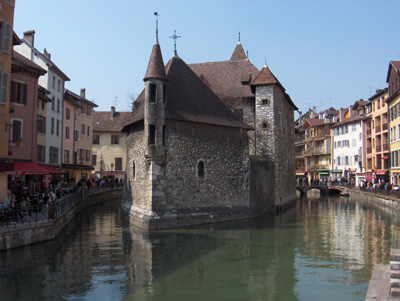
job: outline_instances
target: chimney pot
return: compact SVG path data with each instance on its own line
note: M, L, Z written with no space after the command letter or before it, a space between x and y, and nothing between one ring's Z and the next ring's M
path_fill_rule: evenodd
M48 49L44 48L44 52L43 53L45 57L47 57L50 61L51 57L51 54L47 52L47 50Z
M34 46L34 38L35 32L34 30L31 30L24 32L24 37L23 39L32 45L33 48Z
M83 99L85 99L85 88L82 88L80 91L80 97Z
M113 119L115 115L115 107L113 106L111 106L111 119Z

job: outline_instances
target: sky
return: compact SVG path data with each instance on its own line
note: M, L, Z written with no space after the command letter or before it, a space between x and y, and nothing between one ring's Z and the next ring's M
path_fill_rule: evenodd
M248 51L249 59L259 70L266 64L284 87L302 113L315 106L318 111L333 107L337 109L348 107L361 98L366 100L378 90L387 87L386 78L390 60L400 60L400 40L398 20L400 1L394 0L313 0L205 0L199 1L155 0L150 1L126 0L105 1L101 0L16 0L14 23L14 30L21 39L24 31L35 30L35 48L42 52L46 48L55 64L71 79L64 87L78 94L81 88L86 88L86 98L98 104L97 111L109 111L112 105L119 111L130 111L132 99L138 96L145 86L143 81L155 37L156 18L153 12L158 12L159 40L165 65L173 55L174 41L170 37L175 33L181 37L177 40L177 53L187 64L229 60L238 41L238 32L244 50Z

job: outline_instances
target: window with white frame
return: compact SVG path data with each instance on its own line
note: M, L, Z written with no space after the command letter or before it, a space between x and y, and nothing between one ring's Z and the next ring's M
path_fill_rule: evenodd
M352 139L352 147L356 147L357 145L356 139Z

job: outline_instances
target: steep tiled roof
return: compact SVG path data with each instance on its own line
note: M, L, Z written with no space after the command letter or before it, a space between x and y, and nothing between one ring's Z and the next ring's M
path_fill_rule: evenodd
M322 126L322 125L326 124L324 119L314 118L310 119L306 119L306 120L302 126L302 128L305 128L309 126L314 127Z
M92 107L98 107L98 105L84 98L81 98L80 96L73 92L67 89L65 89L64 98L65 99L71 102L75 102L79 104L77 105L80 106L79 102L82 102Z
M93 131L100 132L120 132L122 128L127 122L127 121L132 119L132 112L115 112L113 118L111 118L111 111L93 111L93 120L94 122Z
M396 71L394 72L400 73L400 61L390 61L388 71L387 78L386 82L389 83L389 79L391 70L392 68Z
M218 96L222 99L231 98L255 97L251 90L250 84L251 80L255 78L258 75L259 71L249 60L242 60L240 61L229 61L211 62L195 64L190 64L189 66L214 92Z
M337 122L334 126L333 124L332 128L336 128L344 125L354 123L360 121L365 117L363 116L353 116L348 118L341 120L343 121Z
M12 70L17 73L19 69L22 68L34 73L38 75L43 75L47 73L47 71L38 65L17 52L16 51L12 51Z
M169 81L167 87L167 118L177 120L218 125L248 129L253 128L239 120L236 116L221 100L192 70L183 60L178 57L172 57L166 66L167 72L167 76ZM131 119L124 125L128 125L144 119L144 105L145 95L144 89L135 102L135 107Z
M151 78L166 79L166 74L160 46L158 43L154 43L148 66L144 80Z
M377 92L372 96L369 98L367 99L371 101L372 100L373 100L378 97L382 95L388 91L388 88L387 87L383 89L379 89L375 91Z
M232 127L236 127L248 129L252 129L251 127L239 120L236 116L190 68L182 59L173 56L167 65L167 75L169 80L167 102L167 118L179 120L219 125Z
M277 79L273 74L268 67L264 66L260 72L252 82L251 84L255 86L258 85L277 84L281 86L283 89L283 87Z
M230 61L246 60L247 58L241 43L239 42L238 42L230 59Z

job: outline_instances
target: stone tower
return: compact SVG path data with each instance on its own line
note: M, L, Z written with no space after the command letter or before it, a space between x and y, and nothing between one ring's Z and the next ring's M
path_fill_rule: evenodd
M149 188L147 197L150 210L154 210L157 204L164 203L165 195L163 190L166 186L160 185L165 177L165 171L163 167L166 157L166 89L168 81L162 56L160 46L157 40L153 47L145 77L144 78L145 85L144 120L144 125L145 149L144 156L149 167L149 184Z
M146 74L144 78L145 86L145 117L144 115L145 135L147 138L147 147L145 155L150 161L164 156L166 148L165 149L166 141L165 133L166 119L166 87L168 82L161 52L160 45L156 42L153 47Z
M260 72L251 84L255 94L255 155L263 157L272 163L275 168L275 194L274 198L276 207L285 206L286 203L296 198L295 185L295 177L294 173L295 167L294 142L294 121L293 119L295 107L289 95L285 93L285 89L266 65Z

